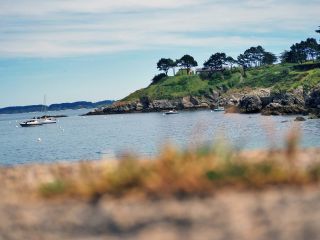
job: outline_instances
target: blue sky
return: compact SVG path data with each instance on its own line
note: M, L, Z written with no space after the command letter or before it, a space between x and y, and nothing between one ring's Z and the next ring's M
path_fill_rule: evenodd
M19 105L42 104L43 94L47 95L48 103L69 102L80 100L97 101L107 99L120 99L135 90L147 86L151 79L157 72L156 63L161 57L179 58L186 53L193 55L201 65L212 54L218 51L223 51L235 57L250 46L261 45L267 50L278 54L294 43L308 37L318 37L314 31L319 24L320 0L301 1L297 0L267 0L263 1L249 0L121 0L114 1L106 0L16 0L0 0L0 107Z

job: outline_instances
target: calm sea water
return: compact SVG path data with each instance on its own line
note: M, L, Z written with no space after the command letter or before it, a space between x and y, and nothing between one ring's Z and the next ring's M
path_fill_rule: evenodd
M70 117L60 119L57 124L43 126L31 128L24 128L18 127L20 121L40 114L31 113L25 114L0 115L0 165L12 165L32 163L48 163L62 161L95 160L113 157L124 151L132 151L140 155L151 156L157 154L159 148L169 141L181 147L207 142L211 142L219 137L224 136L234 146L245 149L267 148L271 146L283 146L284 139L289 130L298 124L302 134L301 145L305 147L320 146L320 120L310 120L299 123L294 122L295 116L278 116L268 117L257 114L253 115L225 114L221 112L202 111L188 112L182 112L176 115L165 116L161 113L132 114L84 117L78 116L89 110L80 110L78 111L67 111L53 112L49 114L65 114Z

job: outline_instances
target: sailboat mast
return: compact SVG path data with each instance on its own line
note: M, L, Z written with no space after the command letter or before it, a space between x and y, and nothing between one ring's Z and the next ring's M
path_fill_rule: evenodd
M46 100L46 95L45 93L43 100L43 105L42 112L44 115L47 111Z

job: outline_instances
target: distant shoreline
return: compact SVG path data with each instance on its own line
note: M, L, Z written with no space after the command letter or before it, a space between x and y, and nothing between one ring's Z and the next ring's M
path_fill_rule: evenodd
M14 106L10 107L0 108L0 114L14 114L25 113L42 112L45 107L47 111L56 111L67 110L88 109L97 108L106 106L111 104L115 101L113 100L106 100L97 102L79 101L70 103L66 103L52 104L48 106L42 105L34 105L18 106Z

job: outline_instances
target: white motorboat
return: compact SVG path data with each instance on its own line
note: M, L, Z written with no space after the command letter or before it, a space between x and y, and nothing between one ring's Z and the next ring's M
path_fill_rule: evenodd
M171 110L164 113L166 115L174 114L178 114L178 111L175 110Z
M220 107L220 106L216 108L212 111L218 112L223 111L225 111L225 108L224 107Z
M44 124L40 121L36 119L31 119L33 120L29 120L19 123L21 127L31 127L40 126Z

